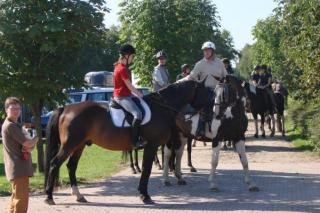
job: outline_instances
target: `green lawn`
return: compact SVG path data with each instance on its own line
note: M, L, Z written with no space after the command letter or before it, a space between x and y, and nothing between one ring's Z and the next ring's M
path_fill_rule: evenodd
M103 149L95 145L90 146L85 148L79 163L77 171L77 178L79 182L86 182L90 180L109 176L114 173L121 169L122 165L121 162L121 157L122 153ZM10 183L6 180L4 171L3 154L2 144L0 144L0 196L9 195L10 193ZM31 190L39 189L43 189L44 178L42 174L35 172L34 176L30 180ZM64 184L69 183L69 179L67 169L65 164L62 164L60 171L60 181ZM35 167L36 165L37 153L35 149L32 153L32 158Z

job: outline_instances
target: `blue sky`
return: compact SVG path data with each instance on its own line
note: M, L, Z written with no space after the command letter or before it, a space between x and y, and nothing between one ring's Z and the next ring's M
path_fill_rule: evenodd
M272 0L213 0L217 7L219 15L221 19L221 27L230 31L234 41L236 49L241 50L246 43L253 44L253 38L251 33L252 27L256 24L257 20L265 18L271 14L273 9L278 5ZM107 1L107 6L111 9L110 13L106 14L105 19L105 23L107 27L113 25L119 25L118 17L117 14L119 11L118 3L119 5L120 0L113 0L111 1Z

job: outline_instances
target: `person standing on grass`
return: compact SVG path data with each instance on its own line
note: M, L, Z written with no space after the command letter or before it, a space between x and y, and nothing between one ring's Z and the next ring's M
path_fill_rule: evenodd
M27 212L29 199L29 177L33 176L33 170L32 165L31 152L35 146L37 141L38 141L38 137L36 136L32 138L25 132L23 130L21 126L18 122L18 120L21 114L21 103L19 99L15 97L8 97L5 102L5 106L6 118L2 126L3 151L5 171L6 177L11 184L12 192L9 208L8 212L13 213L23 213Z

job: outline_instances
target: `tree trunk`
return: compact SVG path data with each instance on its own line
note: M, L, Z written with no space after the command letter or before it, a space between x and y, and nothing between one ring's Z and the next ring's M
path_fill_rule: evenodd
M38 101L30 105L31 107L32 112L34 116L34 118L36 129L37 134L39 138L39 140L37 144L37 159L38 171L41 173L45 172L44 171L44 152L42 136L41 117L41 113L43 106L42 102L40 101Z

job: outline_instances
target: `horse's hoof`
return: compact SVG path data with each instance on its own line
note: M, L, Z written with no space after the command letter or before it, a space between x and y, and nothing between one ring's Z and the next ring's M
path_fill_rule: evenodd
M164 169L160 166L159 165L158 170L162 170Z
M259 137L258 134L254 134L254 137L257 138Z
M137 174L136 170L132 170L132 174Z
M251 186L250 188L249 186L249 191L252 192L259 192L260 191L258 187L256 186Z
M44 202L49 205L55 205L55 203L53 199L46 198Z
M220 192L219 188L217 187L211 187L210 190L214 192Z
M193 167L191 167L190 170L192 172L197 172L197 170Z
M164 186L168 187L171 186L172 186L171 182L169 181L164 181Z
M177 184L180 185L187 185L187 182L185 180L181 179L182 180L178 180Z
M78 197L76 201L80 203L87 203L88 202L83 196L79 198Z
M149 195L140 195L140 198L144 204L154 204L154 202Z
M262 136L262 138L266 138L265 133L263 133Z
M204 142L204 146L207 146L206 142L205 144Z
M141 173L141 169L139 168L137 168L137 172L140 173Z
M228 148L225 144L223 147L223 150L227 150Z

